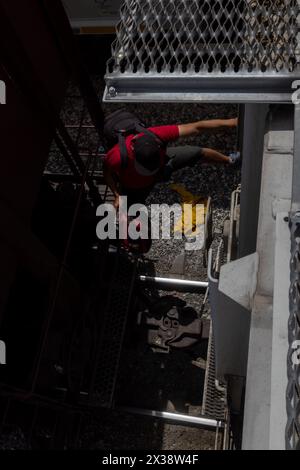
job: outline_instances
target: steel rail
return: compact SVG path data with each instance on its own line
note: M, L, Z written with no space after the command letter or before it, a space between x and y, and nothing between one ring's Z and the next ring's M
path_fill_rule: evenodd
M204 290L208 288L208 282L180 279L172 278L158 277L154 277L150 276L140 275L139 280L144 283L155 284L164 288L179 289L183 289L188 290L190 289L195 290Z

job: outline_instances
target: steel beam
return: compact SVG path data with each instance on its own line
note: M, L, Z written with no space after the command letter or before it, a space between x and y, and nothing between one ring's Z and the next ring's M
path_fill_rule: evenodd
M106 74L106 85L103 100L105 102L204 102L255 103L291 103L292 84L299 74L254 74L250 73L238 74L204 74L198 75L154 73L121 74Z
M209 101L220 102L257 102L262 103L291 102L290 93L292 81L299 77L299 46L298 42L300 5L298 0L275 2L254 2L250 0L198 2L187 0L168 1L164 0L123 0L115 40L112 47L112 56L107 65L106 85L104 101L129 102L166 102L170 101L193 102Z
M174 278L154 277L141 275L139 278L140 282L154 284L162 288L167 289L184 289L185 291L194 290L204 290L208 288L208 282L188 280L178 279Z

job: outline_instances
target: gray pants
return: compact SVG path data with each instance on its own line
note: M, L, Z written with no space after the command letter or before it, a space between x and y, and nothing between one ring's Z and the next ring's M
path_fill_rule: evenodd
M191 167L201 160L203 156L203 149L200 147L187 145L185 146L171 147L167 149L167 163L164 169L164 179L166 180L170 178L172 172L187 167Z

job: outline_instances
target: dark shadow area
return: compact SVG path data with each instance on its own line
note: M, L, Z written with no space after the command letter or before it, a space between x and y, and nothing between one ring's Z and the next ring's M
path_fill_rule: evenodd
M154 287L148 288L138 286L136 302L129 316L121 362L116 401L118 405L144 408L163 411L167 410L188 413L190 409L200 413L205 372L198 359L206 360L207 340L198 338L183 334L183 338L176 343L165 341L164 347L157 344L162 331L161 326L165 326L161 318L168 319L168 314L174 314L174 306L178 306L180 314L177 321L183 328L193 322L198 313L172 292L168 295L159 291ZM143 270L143 274L156 275L154 263L146 262L147 271ZM146 313L141 321L141 313L146 307ZM165 330L171 334L170 327ZM190 342L192 346L185 346Z

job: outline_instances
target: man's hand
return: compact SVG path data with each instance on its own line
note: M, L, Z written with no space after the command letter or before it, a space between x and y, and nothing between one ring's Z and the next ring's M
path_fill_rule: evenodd
M116 210L119 208L120 200L120 195L118 194L116 195L115 196L115 197L113 205Z
M119 197L120 197L119 193L119 189L115 178L114 175L109 166L105 165L104 166L104 177L106 182L108 186L111 190L115 197L113 205L116 210L119 208L119 202L120 204Z

